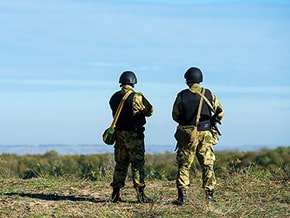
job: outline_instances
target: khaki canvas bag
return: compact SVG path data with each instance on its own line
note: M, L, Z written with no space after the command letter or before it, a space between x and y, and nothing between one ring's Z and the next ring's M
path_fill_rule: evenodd
M203 98L201 97L199 104L198 111L196 119L196 125L186 125L188 126L179 125L178 124L177 129L174 135L175 139L181 144L192 144L196 140L197 134L197 126L199 122L201 110L202 108ZM202 91L203 95L205 93L205 89L203 89Z

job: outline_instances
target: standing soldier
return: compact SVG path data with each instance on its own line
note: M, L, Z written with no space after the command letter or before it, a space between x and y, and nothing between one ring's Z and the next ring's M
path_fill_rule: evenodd
M144 203L153 201L144 194L145 183L144 180L145 175L144 171L145 157L144 132L145 128L146 118L152 115L153 111L153 107L141 92L135 92L133 88L137 81L136 75L131 71L125 71L120 75L119 81L121 89L113 94L109 102L113 115L114 116L122 98L128 91L132 92L125 101L124 105L115 127L116 133L116 142L114 146L114 154L116 163L113 176L113 181L111 185L113 188L111 199L112 202L116 202L121 201L120 194L120 188L124 187L129 164L131 164L131 168L134 188L136 189L138 202Z
M177 153L176 157L178 165L178 172L176 182L178 193L178 198L172 203L179 205L184 205L186 202L186 189L190 186L189 171L195 156L195 154L202 169L202 186L205 191L207 202L215 202L214 195L214 188L216 181L213 166L214 168L215 155L213 151L213 145L216 144L214 134L215 134L214 130L216 122L220 122L224 115L222 107L215 95L209 90L201 87L199 83L203 81L203 76L201 70L195 67L190 67L185 73L184 77L189 88L178 93L173 106L172 115L173 120L177 122L180 128L189 128L190 136L195 132L193 130L196 125L198 110L200 101L202 97L199 115L199 122L198 122L196 135L194 140L177 139Z

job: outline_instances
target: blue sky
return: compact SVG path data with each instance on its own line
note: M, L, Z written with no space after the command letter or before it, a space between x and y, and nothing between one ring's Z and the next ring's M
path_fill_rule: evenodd
M176 126L171 117L172 104L178 92L186 88L183 75L189 66L199 66L205 75L202 85L212 90L220 100L225 110L225 117L221 127L223 134L217 147L237 148L245 145L262 146L285 146L290 144L290 136L286 127L290 120L290 1L273 0L220 1L167 1L163 0L149 1L129 1L57 0L10 0L0 2L0 97L1 101L0 114L0 144L102 144L101 134L106 127L110 125L112 119L108 103L110 96L119 89L118 77L125 70L133 70L139 79L135 90L143 92L155 108L155 112L146 125L146 145L168 145L170 150L174 148L175 142L173 136Z

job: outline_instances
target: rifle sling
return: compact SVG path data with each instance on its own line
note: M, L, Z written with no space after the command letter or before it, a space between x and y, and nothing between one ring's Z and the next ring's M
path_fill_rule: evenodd
M199 122L201 111L204 98L201 98L199 104L197 115L196 120L196 127L197 127ZM204 88L202 91L203 95L205 91L205 90Z
M212 111L214 114L215 112L215 111L213 107L207 98L205 97L204 92L202 93L193 91L195 92L193 93L196 93L202 97L202 100L203 98L208 105Z

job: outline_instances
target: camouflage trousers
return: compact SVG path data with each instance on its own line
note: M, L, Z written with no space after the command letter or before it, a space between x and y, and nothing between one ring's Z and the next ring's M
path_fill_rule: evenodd
M215 159L215 155L213 151L213 140L212 135L210 131L198 131L196 139L194 143L183 144L177 143L178 148L176 157L178 165L178 172L177 176L176 183L177 188L184 189L188 188L190 184L189 174L190 168L194 160L195 156L196 156L201 167L202 171L202 187L206 190L213 190L216 183L215 174L213 168Z
M135 131L116 131L116 142L114 146L114 150L115 162L116 162L114 171L113 176L113 181L111 184L112 187L120 188L125 186L125 182L128 170L129 164L131 164L131 168L133 183L134 187L145 187L145 181L144 183L145 174L144 170L145 158L145 154L144 137L140 137Z

